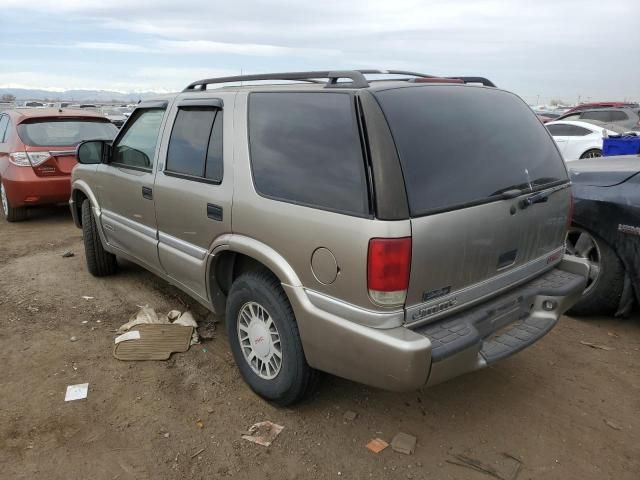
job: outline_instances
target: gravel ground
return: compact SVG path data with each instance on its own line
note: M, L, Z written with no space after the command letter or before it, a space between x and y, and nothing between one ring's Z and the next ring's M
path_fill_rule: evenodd
M0 220L0 462L2 479L124 479L223 478L301 479L305 478L478 479L496 478L452 463L462 454L491 467L505 480L511 479L519 463L505 453L522 461L518 479L640 479L640 317L623 320L604 318L582 320L565 317L547 337L526 351L489 368L423 391L401 394L384 392L327 375L315 396L292 409L276 409L255 396L240 379L220 324L214 337L164 362L120 362L112 357L114 330L142 305L149 304L159 312L190 307L200 320L207 314L184 294L133 264L123 263L119 275L103 279L92 278L86 270L80 231L75 228L66 209L35 210L28 221L13 225ZM252 423L269 419L285 428L268 449L242 440L240 436ZM364 447L375 437L388 441L400 431L418 438L415 454L408 456L387 449L376 455ZM90 383L87 400L63 402L67 384ZM589 348L582 341L608 346L610 350ZM345 420L347 410L358 414L354 420ZM74 251L73 257L63 258L64 251Z

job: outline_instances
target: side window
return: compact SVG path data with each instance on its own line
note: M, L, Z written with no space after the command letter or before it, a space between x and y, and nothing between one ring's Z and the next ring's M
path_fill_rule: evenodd
M611 111L610 114L611 121L624 121L629 119L628 115L625 112L621 111Z
M594 133L593 132L585 128L573 125L565 125L566 131L565 135L575 137L588 135L592 133Z
M369 215L368 194L360 139L353 100L348 93L290 93L266 92L251 94L249 98L249 136L251 161L254 184L258 193L269 198L359 216Z
M600 121L605 123L610 121L610 111L588 111L581 114L583 115L579 118L584 119L595 120Z
M548 130L551 134L553 136L563 136L567 135L565 128L565 125L559 124L555 124L553 125L546 125L546 126Z
M170 137L166 165L166 172L176 174L208 179L215 183L219 183L222 179L223 167L223 155L222 134L223 114L222 110L212 107L181 107L178 111Z
M0 143L4 143L6 140L6 134L8 125L8 121L9 119L8 115L0 115Z
M112 164L113 163L136 168L152 169L161 124L165 111L164 109L139 109L133 113L134 117L127 122L126 130L113 148Z

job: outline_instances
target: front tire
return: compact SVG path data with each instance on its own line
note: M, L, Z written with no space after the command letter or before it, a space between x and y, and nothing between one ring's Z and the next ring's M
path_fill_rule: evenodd
M308 365L304 354L297 324L291 305L277 278L267 270L244 273L233 282L228 296L226 312L226 327L232 354L244 380L255 393L278 406L286 406L301 401L314 386L317 372Z
M0 184L0 196L2 207L3 212L5 219L9 222L16 222L25 220L27 217L27 211L26 207L20 207L16 208L12 207L8 199L4 185L1 181Z
M567 313L575 315L585 315L608 314L614 313L618 307L624 284L625 270L620 260L612 248L599 237L584 229L577 227L571 227L567 235L566 245L568 254L588 261L590 266L589 277L584 291L581 297L575 305Z
M583 153L580 157L580 159L594 158L598 158L603 156L603 154L602 150L598 149L590 149Z
M86 259L88 269L91 274L97 277L107 276L116 272L117 268L117 263L116 256L111 253L104 250L99 234L89 199L82 203L81 211L82 219L82 228Z

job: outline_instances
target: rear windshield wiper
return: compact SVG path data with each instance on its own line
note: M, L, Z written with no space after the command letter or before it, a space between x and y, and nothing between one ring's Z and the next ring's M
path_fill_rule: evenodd
M488 196L493 197L498 196L503 199L510 199L518 197L526 193L533 193L534 189L538 190L540 187L558 180L557 178L547 177L540 177L530 182L512 185L501 189L494 192ZM556 190L548 191L545 192L553 193Z
M558 191L568 188L570 184L566 183L531 195L520 201L519 205L521 209L526 209L527 207L536 203L541 203L546 202L549 196Z
M504 199L508 199L515 198L525 193L526 190L528 190L528 184L519 184L515 185L509 186L496 191L489 195L489 197L493 197L498 196Z

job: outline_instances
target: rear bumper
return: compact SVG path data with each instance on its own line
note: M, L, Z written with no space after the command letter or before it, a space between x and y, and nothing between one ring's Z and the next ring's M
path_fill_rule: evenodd
M34 205L65 203L68 201L70 194L71 176L60 176L40 177L36 175L30 167L11 167L6 170L2 179L8 199L12 207L20 207Z
M520 351L540 339L553 328L560 316L578 300L585 286L588 267L579 261L566 257L557 267L530 282L481 304L450 317L415 329L400 327L385 329L367 327L340 316L314 305L302 287L284 286L295 312L307 361L313 367L341 377L388 390L401 391L414 390L425 385L433 385L470 371L477 370Z

